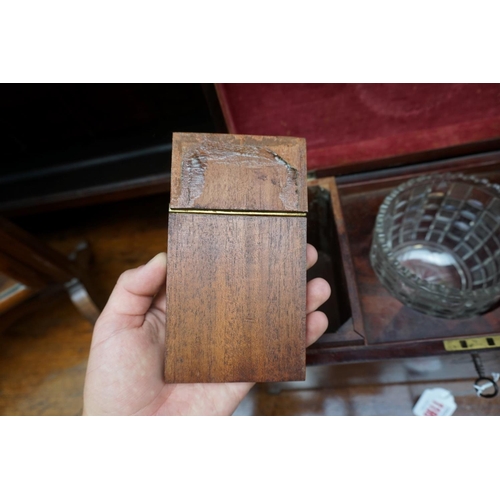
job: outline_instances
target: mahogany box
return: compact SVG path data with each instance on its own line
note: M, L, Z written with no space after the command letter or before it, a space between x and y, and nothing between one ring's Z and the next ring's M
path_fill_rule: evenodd
M299 138L217 134L181 134L174 134L172 161L171 195L169 213L165 378L167 382L175 383L303 380L305 376L306 270L306 223L307 201L305 140Z
M462 172L500 183L500 84L216 84L215 88L227 131L232 134L253 134L304 137L307 141L308 192L309 196L308 241L316 246L320 256L318 264L311 269L309 276L324 276L332 286L332 297L323 308L329 319L329 331L308 349L307 362L313 364L362 361L452 353L461 350L500 349L500 307L495 307L486 314L467 320L444 320L414 311L393 298L377 279L369 263L369 251L376 214L385 196L397 185L413 177L433 172Z

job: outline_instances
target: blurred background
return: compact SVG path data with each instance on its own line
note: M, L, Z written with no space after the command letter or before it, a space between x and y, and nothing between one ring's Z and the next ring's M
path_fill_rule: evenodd
M352 326L353 304L348 293L349 283L341 264L337 229L332 217L330 196L325 202L319 181L335 177L348 208L354 192L359 200L370 199L371 191L354 188L430 170L457 169L474 170L491 178L500 165L500 85L342 85L172 84L62 85L4 85L0 103L0 415L81 415L84 377L92 333L92 324L122 271L143 264L166 248L172 132L246 133L260 135L287 135L307 138L311 185L308 239L320 249L320 261L309 277L324 276L332 284L333 298L323 307L330 320L328 335L309 354L310 365L306 382L257 385L236 411L236 415L411 415L414 404L426 388L442 387L451 391L457 403L456 415L500 415L500 400L478 398L472 386L477 374L468 351L445 352L439 332L421 348L418 327L396 345L387 342L373 350L360 351L368 340ZM500 371L500 355L496 344L480 351L486 373ZM500 317L494 314L478 326L477 335L500 333Z

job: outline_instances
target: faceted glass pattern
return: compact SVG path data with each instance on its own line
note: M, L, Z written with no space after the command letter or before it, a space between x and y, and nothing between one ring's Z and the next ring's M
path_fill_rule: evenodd
M399 186L386 197L379 210L374 230L370 256L372 267L383 285L401 302L421 312L435 316L452 319L472 317L488 310L500 299L500 186L489 183L485 180L461 174L448 173L421 177L409 181Z

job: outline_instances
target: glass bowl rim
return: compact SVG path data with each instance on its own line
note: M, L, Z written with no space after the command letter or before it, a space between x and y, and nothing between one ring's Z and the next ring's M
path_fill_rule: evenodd
M382 229L385 215L392 201L400 194L418 184L427 183L437 180L448 182L452 182L457 180L464 181L490 191L490 193L500 199L500 185L492 183L485 179L479 178L473 175L468 175L460 173L434 173L413 178L401 184L392 190L384 199L380 206L376 219L374 231L374 237L386 261L394 270L399 275L414 283L415 285L428 291L434 293L441 295L451 296L465 300L483 300L492 298L500 294L500 283L489 287L476 290L459 290L453 287L442 284L437 284L431 283L417 276L397 261L388 245L385 235Z

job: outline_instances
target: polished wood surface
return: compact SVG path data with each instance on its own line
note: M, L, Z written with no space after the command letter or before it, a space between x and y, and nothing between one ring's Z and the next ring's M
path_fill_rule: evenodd
M182 212L171 212L169 220L168 253L166 345L165 379L174 383L301 380L305 377L306 234L307 189L306 184L305 141L301 139L209 134L174 134L173 148L171 208Z
M8 256L20 264L32 270L46 284L57 282L63 283L75 277L80 277L81 273L80 269L64 255L56 251L49 246L38 240L30 234L4 218L0 218L0 252L4 255Z
M87 268L77 257L80 252L74 252L71 259L55 250L24 230L4 218L0 218L0 273L20 283L25 289L18 289L8 302L8 307L3 307L0 303L0 311L10 309L15 305L20 308L22 300L30 297L49 288L66 290L74 304L91 323L95 322L99 314L99 308L86 287L92 285L87 272ZM90 251L86 246L85 251ZM35 300L34 296L31 301Z
M35 293L32 289L6 276L0 274L0 314L1 314L22 302Z
M167 294L166 357L166 380L170 382L216 382L302 380L305 374L305 361L306 217L233 216L171 213L169 220L169 238Z
M172 171L170 207L177 209L196 208L222 210L301 212L307 212L306 167L306 151L304 138L245 136L222 134L192 134L180 133L174 135L172 157Z
M424 388L443 387L452 390L458 405L456 415L500 415L500 398L489 400L477 398L472 388L476 373L468 355L456 354L439 359L440 369L415 374L415 366L429 367L424 360L412 360L413 371L401 360L384 361L308 368L306 381L280 384L258 384L236 411L237 415L407 415ZM0 335L0 415L80 415L82 410L83 383L93 327L76 311L68 298L59 296L21 317ZM48 220L46 214L18 219L16 223L63 253L68 255L82 238L88 240L93 250L92 275L96 288L95 293L99 300L106 300L121 272L145 263L166 246L166 222L165 199L162 195L100 206L88 207L72 210L70 221L64 212L56 213ZM495 351L482 355L486 371L500 371L500 357Z
M308 367L306 380L302 382L259 384L254 388L236 410L235 415L309 415L382 416L387 415L408 416L412 415L412 408L425 389L440 387L449 390L454 397L457 404L455 415L500 415L500 398L486 399L477 396L473 387L475 376L475 369L469 354L461 354L444 357L415 358L404 360L390 360L366 363L356 363L339 365ZM500 364L500 351L481 353L481 358L486 372L490 373L497 370Z
M411 383L388 385L369 384L350 387L301 389L285 390L277 394L269 393L266 387L256 386L235 411L234 416L413 416L412 408L425 389L439 387L449 390L454 395L457 406L454 416L500 416L500 401L479 398L472 392L472 380L454 382L441 382ZM327 372L326 367L321 367L321 370Z
M83 383L92 334L92 325L83 318L66 295L61 293L39 300L38 306L26 311L0 335L0 415L80 415L82 410ZM143 264L165 249L167 216L164 195L148 198L118 202L114 204L93 206L72 210L70 219L67 211L56 212L50 217L44 214L15 219L15 223L63 254L69 255L82 239L87 240L92 248L91 270L94 296L99 303L105 303L120 274L126 270Z

